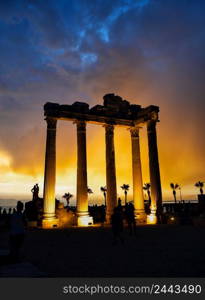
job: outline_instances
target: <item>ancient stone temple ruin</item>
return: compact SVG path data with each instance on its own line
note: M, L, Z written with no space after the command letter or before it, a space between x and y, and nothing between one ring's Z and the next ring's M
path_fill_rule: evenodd
M159 120L158 117L159 107L153 105L143 108L140 105L132 104L118 96L112 94L108 94L103 97L104 101L103 105L97 105L89 109L88 103L79 102L75 102L71 105L63 105L48 102L44 106L44 113L47 124L47 134L45 164L44 189L44 211L42 225L45 228L51 228L58 225L58 220L55 215L55 193L56 171L56 126L58 120L71 121L75 124L77 131L77 225L84 226L88 225L91 220L88 211L87 176L86 137L86 123L97 124L105 128L106 159L106 179L107 193L106 220L109 224L112 212L117 203L116 171L115 164L114 131L116 126L123 126L129 129L131 138L132 150L133 197L135 211L135 215L137 223L150 223L155 224L157 221L157 214L160 213L162 200L160 175L157 144L156 125ZM151 192L151 211L150 215L146 216L144 208L143 186L141 166L139 134L141 128L146 125L147 127L149 153L149 161Z

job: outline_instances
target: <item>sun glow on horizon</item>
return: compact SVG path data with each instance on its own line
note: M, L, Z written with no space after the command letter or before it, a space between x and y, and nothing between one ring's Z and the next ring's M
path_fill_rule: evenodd
M74 206L76 202L76 178L77 168L76 145L76 128L71 122L70 125L60 123L58 128L57 143L56 193L56 197L62 201L63 194L69 191L73 196L70 202ZM89 204L104 204L104 199L100 187L106 185L105 143L104 128L100 126L87 125L87 160L88 186L95 192L89 196ZM31 189L35 183L39 182L40 188L40 197L43 197L43 182L44 178L43 173L44 159L41 159L41 166L36 166L42 171L37 174L32 174L18 172L13 170L12 157L3 152L0 152L0 169L2 175L0 181L0 198L5 199L12 198L21 199L31 199ZM165 200L173 200L172 191L170 188L170 182L175 181L182 186L182 198L186 200L196 200L198 191L193 185L197 180L202 179L195 176L183 181L183 177L186 173L186 169L181 169L180 174L178 172L174 178L173 168L166 156L164 151L166 144L162 135L160 126L158 126L158 140L163 198ZM130 132L125 128L115 128L116 171L117 177L117 192L119 197L124 201L124 195L120 186L125 183L130 185L130 189L128 193L128 201L132 201L132 166L131 147ZM149 175L148 149L146 132L146 128L141 129L141 154L142 164L143 182L150 182ZM177 197L180 199L179 191L177 191ZM147 196L144 190L145 200ZM185 155L184 160L187 160ZM184 164L183 160L181 163Z
M12 159L11 158L7 153L1 151L0 154L0 168L9 167L11 166Z

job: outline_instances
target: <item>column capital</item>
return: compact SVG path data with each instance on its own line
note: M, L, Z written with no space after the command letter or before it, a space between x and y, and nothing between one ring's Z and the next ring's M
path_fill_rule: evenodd
M151 130L153 129L154 130L156 126L157 122L159 122L158 112L154 111L150 113L150 117L148 121L147 122L147 126L148 130L152 131Z
M86 121L82 120L77 120L73 123L77 125L77 130L79 131L83 131L83 133L86 129Z
M50 130L56 130L57 120L57 119L50 117L48 117L45 119L47 123L47 128Z
M139 138L139 131L140 127L130 127L129 130L131 134L131 138Z
M159 115L157 111L152 111L150 114L150 120L153 121L158 122L159 120Z
M104 124L103 127L105 127L106 133L106 134L113 135L114 131L114 125L110 124Z

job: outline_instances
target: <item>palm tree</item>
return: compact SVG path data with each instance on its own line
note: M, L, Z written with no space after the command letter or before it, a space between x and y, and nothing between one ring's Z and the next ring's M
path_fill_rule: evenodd
M69 193L65 193L62 197L62 198L66 199L67 202L67 206L69 206L69 203L70 199L74 196L72 194L68 192Z
M127 195L129 188L129 184L123 184L121 187L123 191L124 189L125 199L125 206L127 203Z
M203 195L203 192L204 182L199 181L195 183L195 187L199 188L200 190L201 195Z
M175 202L175 204L177 200L176 199L176 189L180 188L179 187L179 184L170 183L170 187L172 188L173 192L173 194Z
M149 203L149 207L151 204L151 195L150 191L151 185L150 183L144 183L143 189L147 191L148 198L149 202L148 200Z
M101 192L103 192L104 198L104 202L106 207L106 203L107 189L105 185L104 187L100 187Z

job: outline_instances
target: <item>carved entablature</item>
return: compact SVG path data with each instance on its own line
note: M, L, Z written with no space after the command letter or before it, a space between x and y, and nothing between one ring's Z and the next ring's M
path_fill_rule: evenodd
M82 120L86 122L98 124L111 124L121 126L134 127L145 123L150 120L158 121L158 117L159 107L153 105L143 108L139 105L133 104L126 100L124 100L120 97L114 94L107 94L103 97L104 101L103 105L97 105L93 107L89 108L89 104L82 102L75 102L71 105L60 105L57 103L53 103L49 102L44 105L44 113L46 117L51 117L62 120Z

